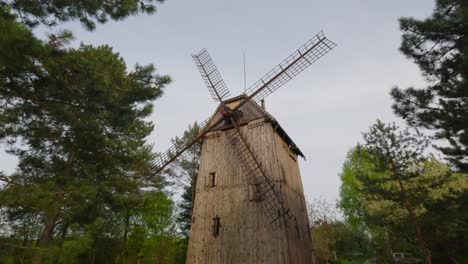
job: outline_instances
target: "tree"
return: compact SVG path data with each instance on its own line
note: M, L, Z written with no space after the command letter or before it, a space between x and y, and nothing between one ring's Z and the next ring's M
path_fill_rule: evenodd
M342 183L340 187L340 198L339 205L343 212L346 222L350 224L353 228L370 234L372 238L372 247L375 252L375 258L378 263L393 263L391 259L395 244L399 244L399 250L412 251L412 246L408 247L405 242L407 240L413 241L408 234L413 234L413 229L407 227L407 214L402 206L400 192L399 188L395 180L387 169L380 164L379 160L371 154L366 147L359 145L350 151L344 164L340 175ZM393 243L394 237L405 238L397 240L398 243ZM407 184L406 179L403 183Z
M466 225L468 218L466 202L468 199L468 174L454 171L448 166L440 162L432 157L424 162L423 169L423 173L413 184L415 190L414 192L425 210L419 217L420 222L424 230L428 230L426 241L432 250L434 262L439 263L463 263L468 261L466 250L465 239L468 235L468 229Z
M106 23L109 19L117 20L121 20L131 15L135 15L141 12L151 14L156 11L155 2L163 2L163 0L137 0L115 1L105 1L101 0L93 1L71 0L54 1L44 0L0 0L0 8L12 9L20 18L23 23L28 26L33 27L40 23L49 26L54 26L61 22L79 20L87 29L91 30L95 28L96 22L101 23Z
M177 158L172 167L172 172L177 178L181 180L183 187L182 201L179 203L180 213L177 219L178 224L183 236L188 240L192 217L193 202L195 197L195 192L194 192L199 170L201 151L201 144L197 143L188 149L181 155ZM196 122L192 125L190 125L184 133L183 137L187 137L191 135L200 133L200 127ZM171 141L174 144L178 144L182 140L177 137Z
M155 178L149 183L142 181L154 173L152 147L145 143L145 138L153 129L152 123L145 120L152 112L152 101L160 97L164 86L170 82L169 77L157 75L153 65L142 66L138 64L133 71L128 70L122 58L107 45L96 47L84 45L72 50L66 46L72 35L68 30L49 35L48 41L42 41L34 36L31 28L41 23L46 26L53 26L61 22L79 20L89 29L93 29L96 23L104 23L109 18L117 20L142 12L151 13L155 10L152 0L106 1L0 1L0 29L2 36L0 43L0 142L5 144L9 153L18 156L20 162L16 173L12 175L0 175L0 180L4 183L0 192L0 207L2 214L2 233L10 232L6 245L14 250L22 262L42 261L64 263L85 262L114 263L118 241L127 237L126 222L130 217L131 209L144 205L145 197L141 187L161 185L161 177ZM22 247L16 242L20 237L23 241Z
M336 237L334 233L333 224L337 221L338 213L335 207L324 199L315 199L310 203L308 203L308 212L311 230L311 233L314 257L319 263L330 263L330 261L337 259L335 245L336 241Z
M362 261L369 257L371 251L370 236L362 229L356 228L348 222L341 219L341 212L338 207L322 199L315 199L310 203L308 203L308 211L310 223L314 258L317 263L342 263L342 261Z
M1 25L14 38L0 42L1 50L12 47L11 53L0 53L0 137L9 147L9 152L19 157L20 161L17 173L5 178L8 186L0 192L1 206L7 207L11 216L21 214L36 214L44 223L38 244L45 248L61 228L65 234L69 226L77 224L84 228L111 212L117 212L138 202L142 178L152 174L152 154L144 139L152 130L152 124L144 120L152 111L151 101L161 96L163 87L170 81L168 77L156 75L154 66L137 66L132 72L128 72L122 58L107 46L94 47L83 45L77 49L65 49L62 44L71 37L69 31L52 38L47 44L35 38L28 29L15 21L13 16L2 8Z
M174 259L176 255L177 244L174 238L175 232L174 216L175 217L174 203L166 193L160 190L145 193L144 205L138 209L134 215L134 220L132 234L130 238L130 245L134 245L133 249L139 259L154 263L154 262L165 263L174 263Z
M427 145L427 141L420 133L414 136L410 134L408 129L398 133L398 127L394 125L386 125L377 119L377 123L372 126L368 132L363 134L366 146L371 154L376 157L380 166L389 172L389 176L397 181L400 192L401 201L408 214L408 218L414 227L416 232L416 236L419 246L425 257L426 264L431 264L431 257L425 241L413 207L402 179L407 179L419 175L413 171L418 168L414 167L423 160L422 152Z
M414 250L413 241L414 227L407 225L408 212L401 204L401 192L397 180L393 177L389 169L381 166L380 160L376 157L364 146L357 146L350 151L342 169L341 178L340 205L347 221L351 222L353 226L357 225L369 230L376 250L382 254L390 256L393 250L406 252ZM427 158L417 165L417 176L401 178L409 199L422 230L427 247L431 249L431 257L435 263L463 263L465 254L462 237L468 235L464 224L467 220L465 201L468 193L467 175L452 171L448 166L432 158Z
M396 87L391 90L391 95L394 100L393 109L396 114L406 120L409 125L433 130L435 139L446 140L450 145L439 144L438 149L446 156L448 160L460 170L466 172L468 171L468 34L468 2L459 0L436 0L436 7L432 16L424 20L419 20L412 18L400 18L400 28L404 32L400 49L403 54L416 62L429 83L427 87L418 89L412 87L405 89Z

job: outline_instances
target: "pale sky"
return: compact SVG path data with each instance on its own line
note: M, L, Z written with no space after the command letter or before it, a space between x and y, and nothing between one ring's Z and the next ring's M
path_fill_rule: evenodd
M247 87L256 81L319 31L323 30L326 36L338 44L335 49L266 99L267 110L274 116L307 157L307 161L299 160L306 199L320 198L333 201L339 198L339 174L347 153L362 138L361 134L378 118L388 122L402 123L392 112L389 91L392 86L420 86L424 84L417 66L398 51L401 35L397 18L409 16L424 18L430 15L434 6L434 0L391 1L375 0L335 0L323 1L301 0L284 1L272 0L253 0L226 1L212 0L186 1L166 0L153 16L141 15L121 21L98 25L96 31L88 32L80 25L75 23L63 25L50 31L66 28L73 30L76 40L73 45L77 45L81 42L95 45L108 44L124 58L130 69L136 64L155 64L160 73L170 75L174 81L166 89L163 97L155 102L155 111L151 118L155 125L155 130L147 140L155 144L156 151L163 151L170 146L170 139L181 134L194 121L202 121L212 113L216 107L190 56L203 48L207 48L232 94L237 95L243 91L243 51L246 55ZM0 170L9 173L14 171L16 164L15 157L0 153Z

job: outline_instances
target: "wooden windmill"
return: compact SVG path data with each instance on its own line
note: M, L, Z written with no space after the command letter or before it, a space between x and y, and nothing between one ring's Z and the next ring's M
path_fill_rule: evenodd
M253 85L242 95L232 98L216 67L206 49L192 56L213 98L220 104L212 116L200 124L201 132L197 135L189 135L161 155L157 162L158 172L166 166L196 142L202 142L200 167L195 189L195 197L187 259L188 263L312 263L311 241L303 189L297 159L304 155L273 117L261 106L265 98L335 47L336 44L328 40L321 31Z

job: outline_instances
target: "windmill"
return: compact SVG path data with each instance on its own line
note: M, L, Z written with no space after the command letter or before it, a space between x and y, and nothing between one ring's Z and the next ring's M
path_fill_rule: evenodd
M188 135L159 156L156 162L156 175L196 142L202 142L200 168L194 192L196 197L193 209L187 263L312 263L311 242L304 196L297 160L298 156L305 157L300 150L275 119L262 107L264 99L327 53L337 45L320 32L308 41L255 83L243 94L230 98L230 93L206 48L192 57L213 98L219 105L213 115L200 124L200 133L196 135Z

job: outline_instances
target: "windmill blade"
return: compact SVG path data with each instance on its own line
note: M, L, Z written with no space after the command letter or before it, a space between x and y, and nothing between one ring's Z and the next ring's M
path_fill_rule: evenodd
M206 134L218 125L224 120L221 116L216 120L216 113L199 124L200 130L199 134L188 134L182 137L179 141L157 157L154 163L155 168L153 174L144 181L148 181L154 177L179 156L192 146L197 142L201 140Z
M200 129L200 133L196 134L187 134L180 139L176 144L174 144L168 149L159 155L154 162L155 171L152 175L145 180L145 182L149 181L150 179L154 177L160 172L168 165L172 162L183 153L197 142L210 130L206 127L211 118L208 118L199 124Z
M285 206L280 191L280 187L273 182L271 178L267 175L258 158L249 145L245 138L242 134L238 125L232 118L231 121L234 125L234 129L232 129L226 133L228 140L236 155L240 164L243 178L247 183L255 188L255 201L259 202L268 221L272 228L275 230L283 225L287 225L287 222L290 217L289 210Z
M192 55L192 57L202 77L206 84L211 95L215 101L222 102L224 98L229 97L230 93L219 72L211 57L206 49L202 49L198 54Z
M265 75L248 89L246 93L251 99L258 103L301 72L323 56L336 46L336 44L325 37L322 31L321 31L303 45L284 60L277 66Z

